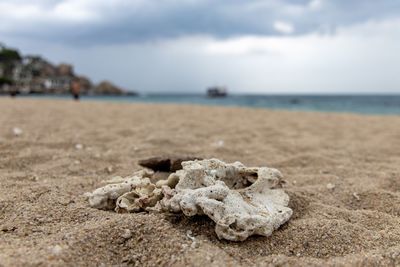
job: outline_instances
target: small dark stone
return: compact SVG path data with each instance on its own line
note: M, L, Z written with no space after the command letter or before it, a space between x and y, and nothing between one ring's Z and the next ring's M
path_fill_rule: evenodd
M141 160L138 161L139 165L151 169L155 171L169 172L170 171L171 161L169 158L161 157L154 157L150 158Z
M184 161L189 161L199 159L203 159L198 157L183 156L179 157L180 156L172 156L170 157L166 156L164 157L152 157L147 159L139 160L139 165L154 170L152 171L167 172L174 172L178 170L182 169L182 167L181 163Z

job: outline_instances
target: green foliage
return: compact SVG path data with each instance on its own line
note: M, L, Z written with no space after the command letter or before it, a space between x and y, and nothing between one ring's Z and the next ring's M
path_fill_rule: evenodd
M4 77L0 77L0 86L2 85L9 84L7 85L12 85L13 83L14 82L10 79Z
M13 49L3 48L4 49L0 50L0 62L21 61L21 57L18 51Z

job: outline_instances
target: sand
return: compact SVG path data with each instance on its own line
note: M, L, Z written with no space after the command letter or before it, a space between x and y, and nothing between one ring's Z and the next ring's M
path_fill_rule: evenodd
M304 112L275 111L256 109L178 105L164 105L94 102L75 103L67 100L0 99L0 266L125 266L267 266L271 265L324 266L400 266L400 117ZM287 182L285 189L291 197L290 206L294 212L293 218L270 237L253 237L242 243L219 241L215 235L213 223L206 217L189 218L153 213L121 214L89 208L83 194L100 186L102 181L116 175L125 176L140 168L136 161L147 157L167 154L215 157L228 162L239 161L249 166L266 166L278 168L284 175ZM21 136L13 135L13 127L21 128ZM196 244L186 235L189 230L196 239Z

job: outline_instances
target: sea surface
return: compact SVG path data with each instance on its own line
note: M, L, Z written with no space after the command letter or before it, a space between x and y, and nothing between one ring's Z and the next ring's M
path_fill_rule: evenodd
M282 110L316 111L333 112L346 112L366 114L400 114L400 95L231 95L221 98L209 98L204 95L163 94L148 94L150 95L132 96L83 96L81 101L101 101L124 102L159 103L193 104L223 106L233 106L259 108L264 108ZM59 99L72 98L69 96L39 95L41 96L22 96L25 97L54 98Z

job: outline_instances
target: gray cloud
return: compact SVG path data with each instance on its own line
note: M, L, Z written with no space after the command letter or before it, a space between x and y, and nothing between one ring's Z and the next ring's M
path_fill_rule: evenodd
M332 33L339 26L345 26L366 21L384 19L398 16L400 9L400 2L396 0L389 0L379 1L373 0L357 1L339 0L335 1L319 0L272 0L268 1L254 0L187 0L183 1L173 0L158 1L154 0L122 0L110 1L88 0L40 0L35 2L18 0L5 0L0 3L0 31L3 35L56 42L82 45L138 42L180 37L190 35L208 35L217 38L237 37L243 35L253 35L276 36L289 34L299 35L311 32Z
M57 64L66 61L74 64L77 73L86 75L97 81L108 79L128 89L133 89L143 92L203 92L206 87L215 84L227 85L232 92L276 93L291 92L330 92L399 92L400 77L397 70L400 60L398 49L400 45L400 0L353 0L271 0L267 1L255 0L64 0L1 0L0 5L0 41L10 46L17 47L25 54L40 54Z

